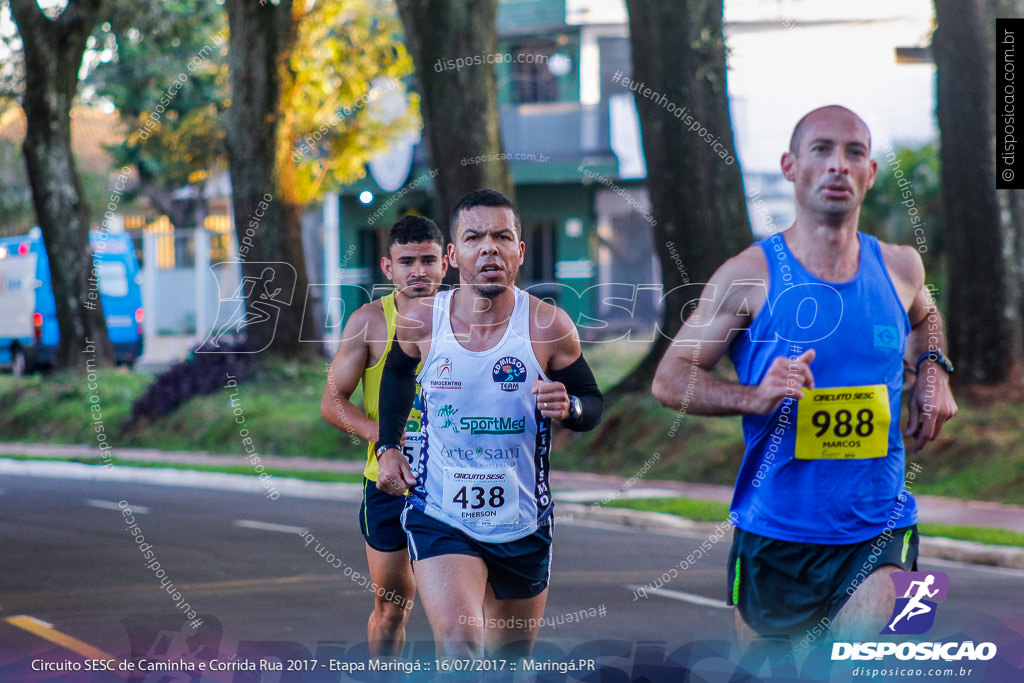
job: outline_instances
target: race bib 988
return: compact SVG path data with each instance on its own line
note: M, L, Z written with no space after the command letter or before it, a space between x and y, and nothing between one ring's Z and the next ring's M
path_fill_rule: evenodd
M884 457L888 452L888 439L891 416L887 387L883 384L877 385L820 389L804 389L804 397L798 403L795 459L859 459Z

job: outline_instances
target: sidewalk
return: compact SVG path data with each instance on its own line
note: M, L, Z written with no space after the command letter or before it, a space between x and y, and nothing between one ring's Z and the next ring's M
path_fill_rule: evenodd
M569 506L575 517L585 516L640 526L650 526L661 516L613 508L599 508L590 504L596 501L646 497L683 497L729 504L732 494L731 486L643 479L638 480L615 476L581 472L551 471L551 484L557 500ZM922 495L917 495L920 522L973 526L1002 529L1024 534L1024 506ZM1024 549L993 546L933 538L922 541L922 551L935 557L1024 569ZM249 458L239 455L217 455L199 452L164 451L153 449L118 448L114 452L118 459L183 464L252 466ZM265 468L352 473L361 473L364 463L352 461L336 461L294 456L261 456L260 461ZM24 455L45 458L97 458L97 450L88 446L0 442L0 455Z

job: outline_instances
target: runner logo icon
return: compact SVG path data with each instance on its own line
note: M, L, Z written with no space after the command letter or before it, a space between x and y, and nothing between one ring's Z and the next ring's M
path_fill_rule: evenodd
M938 600L945 600L950 578L943 572L931 571L929 572L895 572L890 575L894 585L897 598L888 624L880 633L884 635L895 634L923 634L931 628L934 622Z

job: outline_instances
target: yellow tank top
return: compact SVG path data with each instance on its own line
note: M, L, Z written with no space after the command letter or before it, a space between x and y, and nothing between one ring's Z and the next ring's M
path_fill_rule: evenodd
M382 374L387 356L392 347L397 321L397 309L395 303L395 293L393 292L381 298L386 324L387 342L381 358L373 365L365 369L362 378L364 409L368 418L375 421L379 420L379 391ZM417 384L414 406L407 421L406 432L419 432L421 428L420 411L421 401L419 384ZM376 443L369 441L367 449L367 460L363 476L372 481L377 481L378 465L375 452Z

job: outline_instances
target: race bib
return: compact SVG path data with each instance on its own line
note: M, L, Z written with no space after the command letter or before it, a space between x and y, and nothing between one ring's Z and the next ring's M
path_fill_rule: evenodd
M825 459L862 459L885 457L888 452L888 441L891 416L888 392L885 384L867 386L820 389L804 389L804 397L798 403L795 458L804 460Z
M493 526L517 524L519 508L519 486L515 471L510 468L466 469L450 467L444 470L443 505L445 513L452 518L461 520L463 524L475 526Z
M405 437L405 442L402 448L403 455L414 468L420 457L424 435L420 432L406 432Z

